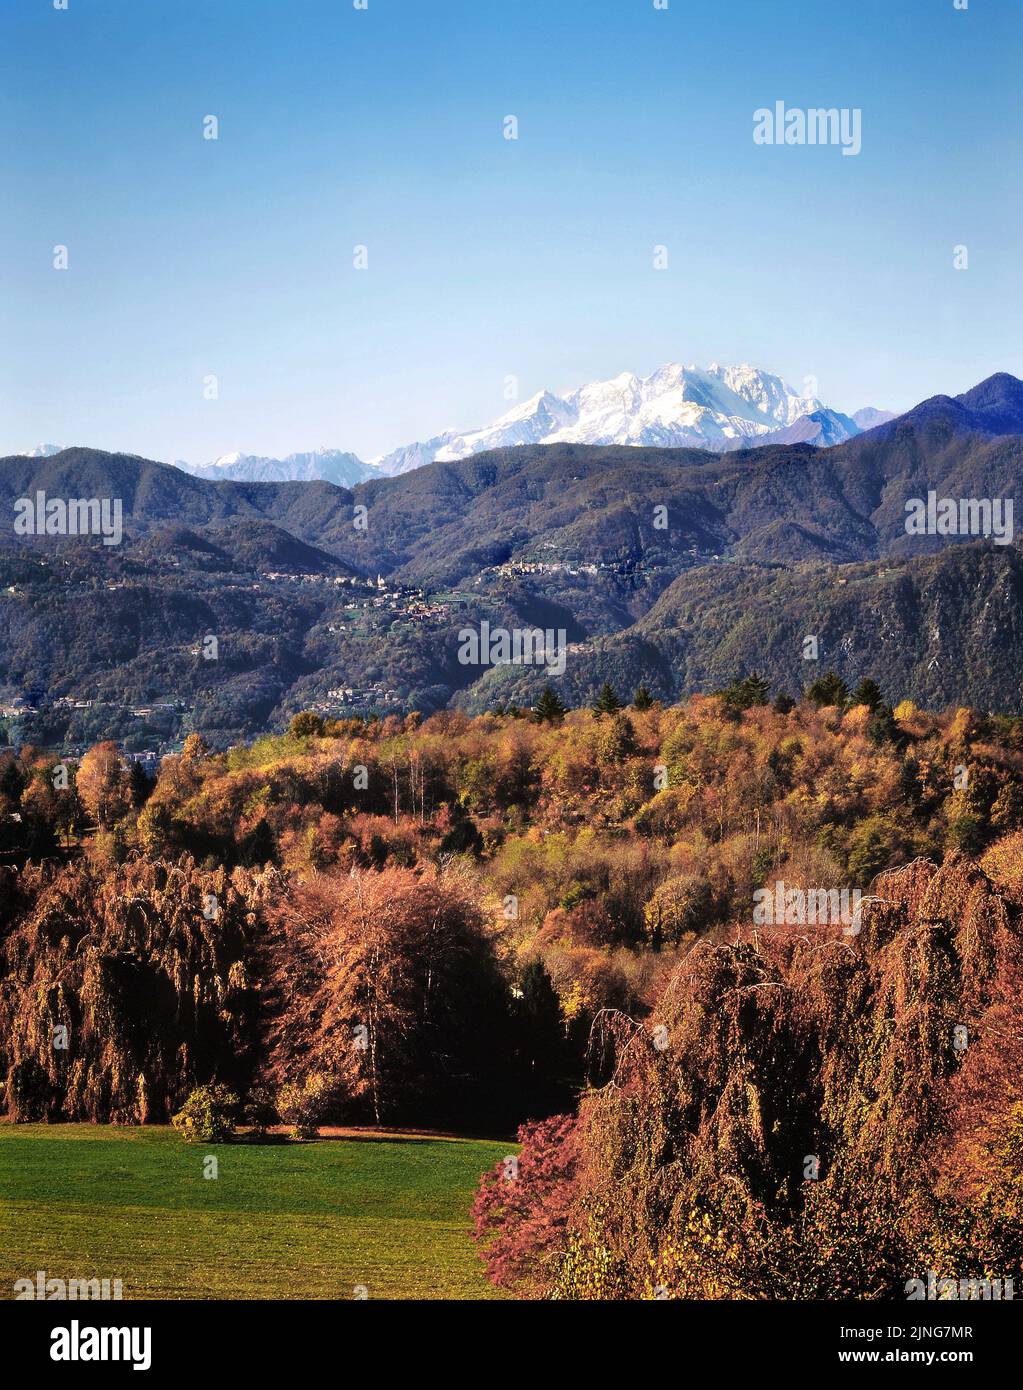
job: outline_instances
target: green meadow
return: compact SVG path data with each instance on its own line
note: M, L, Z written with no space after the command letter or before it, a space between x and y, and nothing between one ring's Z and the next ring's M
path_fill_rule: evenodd
M0 1298L13 1296L13 1281L44 1269L50 1277L122 1278L124 1298L196 1299L247 1298L353 1299L362 1285L371 1299L471 1299L497 1296L484 1276L469 1233L469 1209L481 1173L510 1151L507 1143L445 1138L336 1138L304 1143L189 1145L168 1127L127 1128L83 1125L0 1125ZM218 1159L218 1177L203 1178L204 1159Z

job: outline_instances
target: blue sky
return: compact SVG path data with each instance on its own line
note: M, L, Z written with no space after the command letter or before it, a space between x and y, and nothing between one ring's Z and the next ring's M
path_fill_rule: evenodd
M522 396L675 361L753 362L800 384L811 373L828 405L902 408L938 391L959 392L997 369L1021 374L1023 72L1023 7L1018 0L898 0L670 0L666 12L645 0L374 0L362 12L345 0L73 0L63 12L45 0L4 0L0 10L0 453L51 440L203 462L230 450L276 454L328 445L370 456L444 429L485 424L506 410L505 377L517 376ZM753 111L781 99L789 106L861 107L863 152L847 158L835 147L759 147L752 142ZM52 269L54 245L68 246L69 270ZM368 246L369 270L352 269L354 245ZM201 138L205 115L219 117L219 140ZM955 245L969 247L969 270L953 270ZM518 116L519 140L502 138L505 115ZM654 246L668 247L669 269L653 270ZM218 400L203 399L205 376L218 377Z

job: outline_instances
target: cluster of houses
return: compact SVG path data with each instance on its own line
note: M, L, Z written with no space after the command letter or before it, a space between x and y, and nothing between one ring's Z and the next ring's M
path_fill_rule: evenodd
M559 560L514 560L494 567L485 573L506 578L563 574L570 576L631 575L651 572L658 567L636 560L587 562ZM687 552L694 560L707 561L719 558L717 552L701 552L695 544L687 547Z
M313 707L321 713L334 714L339 707L345 709L358 709L381 706L396 706L401 704L401 696L395 690L376 684L363 689L348 687L337 687L327 691L327 701L332 703L321 702Z
M129 706L130 714L138 720L167 715L178 716L189 713L193 707L180 700L168 700L145 705ZM81 699L71 696L61 696L52 701L52 710L67 712L85 712L97 709L122 709L120 702L94 699ZM139 763L150 778L156 774L161 758L169 751L179 751L178 745L161 744L158 748L122 754L126 764ZM8 702L0 703L0 718L16 721L38 713L38 701L34 703L22 696L17 696ZM68 761L75 762L86 752L87 744L63 746L61 756ZM14 744L0 745L0 751L14 751Z
M35 707L23 698L19 696L9 703L0 704L0 717L7 718L20 718L35 713Z
M510 561L495 567L491 572L503 577L565 573L572 575L594 575L607 570L620 570L622 566L603 563L579 563L555 561Z
M338 576L319 573L306 573L266 571L260 573L260 578L274 582L283 582L375 588L385 588L385 583L379 575L376 580L345 576Z
M423 588L401 585L390 585L381 575L375 580L349 580L354 587L362 585L372 591L363 601L353 601L345 610L346 621L336 620L326 623L326 631L334 636L364 630L363 615L374 613L392 613L415 624L422 625L444 621L450 616L451 610L475 601L475 596L458 591L427 597Z
M137 718L149 718L155 715L169 714L178 715L189 713L192 707L180 700L156 702L149 705L129 706L131 715ZM119 702L98 700L80 700L73 697L59 697L53 701L53 710L64 710L83 711L95 708L119 708Z

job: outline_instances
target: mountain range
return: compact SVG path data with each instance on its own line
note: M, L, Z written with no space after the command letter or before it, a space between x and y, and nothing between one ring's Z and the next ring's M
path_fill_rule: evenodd
M484 428L467 431L452 430L402 447L367 462L351 452L328 448L290 454L283 458L232 452L203 465L176 460L174 465L191 475L216 481L324 481L347 487L384 475L395 476L437 461L452 461L494 449L520 445L567 443L699 448L720 452L755 444L807 442L819 447L831 446L892 418L890 413L867 407L850 416L829 408L813 396L798 393L778 376L746 364L731 368L714 363L706 369L669 363L643 379L627 371L610 380L591 383L562 396L544 389ZM60 452L59 445L39 445L28 456L45 457Z
M561 397L545 389L510 411L488 427L467 433L449 432L383 456L373 462L382 472L394 475L433 461L451 461L489 450L527 444L574 444L692 447L723 451L753 442L795 442L784 436L801 420L812 419L816 428L806 431L808 442L837 443L860 432L855 420L827 408L815 397L799 395L779 377L750 366L701 368L670 363L643 379L627 372L609 380L592 383Z
M191 465L179 460L175 466L195 476L218 481L325 481L342 486L350 486L374 476L374 470L353 454L333 449L319 449L314 451L290 454L283 459L249 455L239 452L228 453L205 465Z
M0 702L26 698L39 712L19 736L73 745L102 735L162 743L192 724L220 744L277 726L304 706L339 713L530 703L550 675L539 667L462 665L458 632L467 625L538 626L563 631L570 646L562 698L580 703L607 677L625 694L642 681L663 698L716 687L753 668L792 692L829 665L851 681L869 674L892 696L1023 713L1023 573L1018 548L968 536L906 534L906 501L927 496L1012 499L1023 480L1023 383L1001 373L957 397L935 396L901 416L829 447L789 441L719 452L643 445L525 444L493 450L359 483L213 481L137 457L83 448L0 460L0 514L24 496L121 498L125 543L108 548L92 538L15 537L0 541ZM820 667L802 660L806 635L818 637ZM210 633L218 637L219 657L207 662L199 649ZM131 709L182 704L159 719ZM352 525L363 506L368 528Z

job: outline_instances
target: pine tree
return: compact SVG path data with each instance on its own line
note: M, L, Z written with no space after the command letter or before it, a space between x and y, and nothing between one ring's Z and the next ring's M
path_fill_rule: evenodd
M561 701L552 686L548 684L544 688L539 697L534 708L534 716L537 722L559 723L567 712L567 708Z
M899 747L904 746L908 740L904 732L900 727L894 717L892 708L882 702L875 710L868 725L868 735L874 743L880 745L887 742L893 743Z
M644 711L650 709L654 702L653 698L645 684L640 684L636 690L633 701L633 708L638 711Z
M841 706L848 701L848 687L842 678L831 669L808 686L805 693L808 700L819 707Z
M622 708L621 704L613 688L607 680L602 685L592 706L592 714L598 718L605 714L615 714Z
M141 764L137 761L130 763L128 778L129 789L133 805L138 808L142 807L154 788L155 782L150 780Z
M869 678L864 678L858 684L850 700L853 705L866 705L872 710L878 710L883 702L883 696L879 685L873 680Z
M767 705L770 687L768 681L755 672L733 681L722 693L727 708L734 712L739 713L754 706Z

